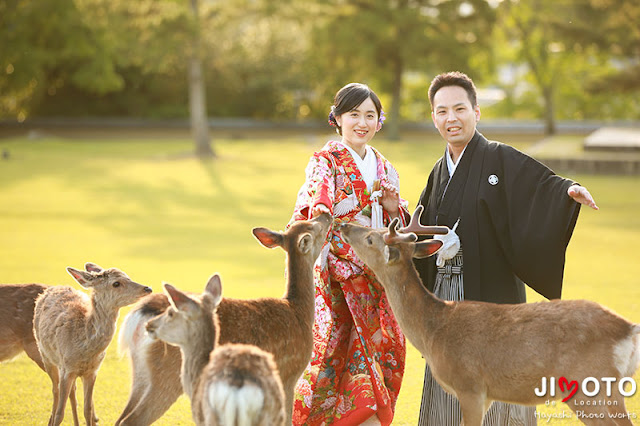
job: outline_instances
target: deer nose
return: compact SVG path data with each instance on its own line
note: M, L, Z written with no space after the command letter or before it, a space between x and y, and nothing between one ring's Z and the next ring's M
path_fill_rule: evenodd
M152 293L152 288L151 288L147 286L145 286L144 289L145 292L148 293Z

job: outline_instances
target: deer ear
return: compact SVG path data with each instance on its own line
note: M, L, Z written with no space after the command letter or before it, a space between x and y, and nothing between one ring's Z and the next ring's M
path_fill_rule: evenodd
M385 245L384 251L384 255L386 263L390 264L394 263L398 261L400 257L400 250L395 247Z
M414 252L413 257L416 258L425 258L433 255L439 251L443 244L444 243L440 240L431 239L433 240L428 240L419 242L415 244Z
M212 310L216 308L219 304L222 298L222 286L220 274L216 274L212 275L206 285L205 290L204 297L209 298L212 304Z
M103 268L91 262L87 262L85 265L85 270L88 272L93 272L98 273L103 271Z
M165 290L169 297L169 301L173 307L179 311L186 311L196 303L188 296L184 293L168 283L163 283Z
M313 245L313 239L311 235L312 234L306 233L299 236L298 241L298 246L300 250L303 254L307 254L312 249Z
M269 248L273 248L278 246L282 246L284 240L283 235L277 232L270 230L266 228L258 227L260 228L254 228L252 231L254 235L260 242L264 246Z
M89 273L69 267L66 267L67 271L82 287L87 288L92 287L92 281L94 277Z

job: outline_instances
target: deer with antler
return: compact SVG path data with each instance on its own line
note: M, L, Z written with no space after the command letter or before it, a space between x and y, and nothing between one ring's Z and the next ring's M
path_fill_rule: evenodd
M384 287L392 309L404 333L425 359L437 380L446 391L456 396L460 402L465 426L480 425L489 406L494 400L531 406L562 398L565 384L571 383L575 399L591 397L591 393L583 384L594 378L604 378L610 382L621 383L632 376L640 364L640 324L634 324L595 302L583 300L554 300L547 302L509 305L470 301L453 302L441 300L424 287L411 259L431 256L441 248L442 242L434 239L417 242L417 234L444 234L449 230L445 227L423 227L419 224L420 206L414 214L409 226L398 231L398 221L394 220L387 229L374 230L352 224L342 224L341 232L345 240L374 272ZM587 424L598 424L604 418L606 424L633 425L625 408L623 391L601 392L602 403L569 404L574 411L581 410L580 420ZM541 385L548 378L550 389L542 396ZM551 377L561 379L552 383Z

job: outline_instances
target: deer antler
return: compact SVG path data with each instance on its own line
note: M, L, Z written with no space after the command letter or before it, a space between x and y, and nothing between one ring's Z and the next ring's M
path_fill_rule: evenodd
M397 231L399 222L399 218L395 218L388 226L388 230L383 236L385 244L390 245L399 243L404 242L413 242L417 240L417 235L414 233L406 233L402 235L398 234Z
M420 217L424 209L423 205L418 205L414 212L412 216L409 224L405 227L399 229L399 232L404 233L414 233L417 235L443 235L448 233L449 229L445 226L424 226L420 224Z

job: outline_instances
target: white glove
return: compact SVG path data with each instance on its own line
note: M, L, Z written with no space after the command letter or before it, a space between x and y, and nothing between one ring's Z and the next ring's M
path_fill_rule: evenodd
M438 267L442 267L445 265L445 261L451 259L456 255L460 248L460 240L458 236L455 232L459 222L459 219L455 224L452 229L449 230L447 234L443 235L435 235L433 239L439 240L443 242L442 248L438 251L436 260L436 264Z

